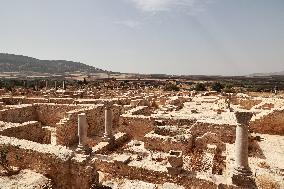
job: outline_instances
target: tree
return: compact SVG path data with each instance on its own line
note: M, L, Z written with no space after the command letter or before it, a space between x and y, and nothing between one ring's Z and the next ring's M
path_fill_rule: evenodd
M83 83L85 85L87 85L87 81L86 78L84 78Z
M218 92L222 92L220 91L225 87L219 82L214 82L211 87L212 89L213 90Z
M206 91L206 87L204 83L198 83L194 86L194 90L199 91Z
M170 83L168 83L164 86L164 90L167 91L179 91L180 89L177 85Z

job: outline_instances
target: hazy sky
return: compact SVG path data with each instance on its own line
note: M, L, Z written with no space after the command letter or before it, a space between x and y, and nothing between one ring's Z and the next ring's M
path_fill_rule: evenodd
M42 59L62 59L78 61L104 69L123 72L146 73L188 74L210 74L239 75L257 72L271 72L284 70L284 0L0 0L0 52L20 54Z

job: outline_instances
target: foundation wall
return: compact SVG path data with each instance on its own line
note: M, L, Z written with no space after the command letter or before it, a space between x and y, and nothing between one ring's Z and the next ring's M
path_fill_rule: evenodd
M66 189L70 188L70 169L69 171L71 157L70 153L66 154L64 152L60 152L66 156L64 160L55 155L50 153L51 146L47 145L41 145L37 143L23 140L18 140L14 138L5 137L1 136L0 139L0 149L4 146L8 148L8 155L9 165L13 166L20 167L20 169L31 169L35 171L45 175L53 180L55 184L55 188L59 188ZM13 140L14 142L8 143L9 140ZM29 146L33 146L34 149L30 149ZM36 148L40 149L40 151L37 151Z
M231 144L235 142L235 134L236 126L232 125L224 125L214 124L204 123L198 122L190 128L190 130L194 136L198 137L203 135L208 132L215 133L220 140L225 143L231 143Z
M250 131L253 132L265 134L279 135L283 136L284 134L284 110L280 110L278 111L274 111L274 112L269 114L261 119L251 122L249 126Z
M152 150L156 150L165 152L169 152L171 150L181 151L184 153L189 153L192 149L192 138L187 140L188 141L181 142L183 141L176 141L172 139L168 138L169 139L154 137L149 136L151 137L145 137L144 142L145 149L146 148Z
M3 102L7 105L12 105L25 104L42 103L47 103L48 101L48 99L42 98L34 98L18 97L3 97Z
M18 167L21 169L29 169L34 170L39 173L43 174L52 180L54 184L53 188L64 189L90 189L92 184L97 184L99 181L98 174L95 168L91 166L88 160L76 159L72 151L65 148L61 146L43 145L34 142L23 140L2 136L0 136L0 149L5 147L8 151L8 157L9 165Z
M57 143L61 145L71 146L77 144L78 142L78 138L77 134L78 130L78 114L83 113L85 113L87 118L88 126L89 124L88 131L88 137L98 136L102 137L104 133L105 111L104 113L105 110L103 105L95 105L97 106L90 107L88 108L75 110L67 112L68 116L68 118L63 119L58 123L56 127L57 127L56 131ZM113 106L112 110L113 112L113 121L112 119L113 124L113 128L114 130L118 127L119 117L121 109L121 106Z
M13 107L9 109L1 110L0 111L0 120L5 122L18 123L22 123L30 121L32 121L36 120L35 108L31 105L22 105L24 106Z
M76 105L60 104L49 104L45 103L47 104L35 104L35 115L36 119L35 120L39 121L43 124L41 125L56 127L56 123L58 123L66 114L68 112L75 109L79 109L81 107Z
M195 122L196 124L196 119L157 119L162 121L164 125L175 125L182 126L186 125L189 126L194 124Z
M122 132L126 133L131 137L138 140L144 140L144 136L148 133L154 129L154 120L149 117L145 116L120 116L119 125L119 131Z
M186 188L202 188L215 189L218 187L215 183L197 178L194 176L189 176L181 175L178 177L171 177L167 172L163 172L147 170L142 168L130 166L127 166L129 165L118 162L110 162L98 160L95 160L95 165L99 171L106 172L112 174L116 173L115 174L116 177L121 177L130 179L134 180L136 179L157 184L162 184L166 182L169 182L176 183L185 187ZM224 188L228 188L229 187L224 186Z
M34 122L28 122L24 123L17 127L14 127L8 128L0 132L0 135L2 135L10 137L14 137L19 139L23 139L39 143L44 144L50 144L51 140L51 135L50 131L46 130L41 127L41 123L36 121L32 121Z

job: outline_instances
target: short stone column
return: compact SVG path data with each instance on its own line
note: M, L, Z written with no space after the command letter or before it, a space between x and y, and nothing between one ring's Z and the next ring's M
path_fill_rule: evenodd
M114 140L114 137L112 133L112 111L110 106L106 106L105 111L105 127L104 138L103 136L104 141L111 142L115 141Z
M167 167L168 173L170 174L177 175L175 174L180 174L182 171L183 166L183 162L182 151L176 151L170 150L170 151L167 158L170 165L168 166Z
M84 149L82 148L86 145L87 133L88 125L86 117L86 114L84 113L82 113L78 115L78 136L79 140L78 149Z
M239 185L246 185L252 181L248 178L252 175L248 162L248 125L250 120L254 113L250 112L244 112L237 111L239 112L235 112L235 115L238 123L236 129L235 151L235 166L233 172L233 183Z

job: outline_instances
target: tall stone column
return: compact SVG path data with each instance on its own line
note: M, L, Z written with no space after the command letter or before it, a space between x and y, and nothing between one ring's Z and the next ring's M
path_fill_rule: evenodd
M88 125L86 117L86 114L84 113L82 113L78 115L78 136L79 140L78 149L82 149L86 144L87 134Z
M57 81L55 81L55 87L54 87L56 91L57 89Z
M235 112L235 115L238 123L236 129L235 151L235 166L233 172L233 183L239 185L246 185L251 184L252 180L248 177L252 175L252 173L249 166L248 159L248 125L250 120L254 113L250 112L245 112L237 111L239 112Z
M113 142L114 138L114 137L112 133L112 111L110 106L106 106L105 111L105 126L104 141Z
M63 81L62 88L64 90L66 90L66 86L65 81Z
M45 83L46 87L45 85L46 91L48 88L48 80L46 80Z

